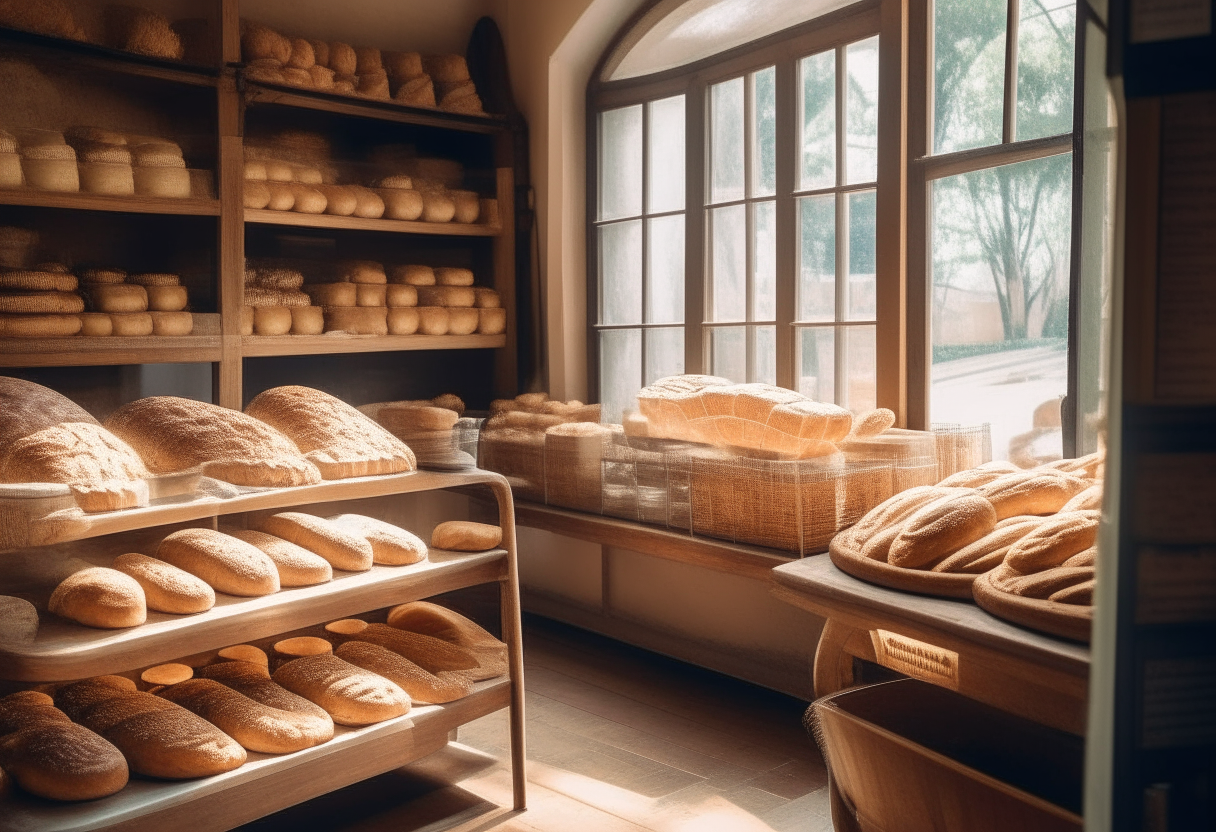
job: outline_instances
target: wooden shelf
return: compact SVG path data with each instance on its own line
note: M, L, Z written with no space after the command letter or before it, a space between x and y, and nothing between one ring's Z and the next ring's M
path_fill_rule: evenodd
M470 349L489 349L505 347L506 335L452 335L436 336L430 335L384 336L333 334L314 336L243 336L242 341L242 354L246 357L257 357L400 351Z
M175 337L160 336L126 337L0 338L0 367L72 366L135 365L140 364L217 362L221 360L221 340L218 334L219 314L195 314L195 334Z
M487 223L465 224L451 222L445 223L362 218L350 216L339 216L324 214L305 214L292 211L276 211L268 209L245 209L244 218L246 223L266 224L314 228L346 230L380 231L426 235L474 237L493 237L502 233L501 223Z
M284 589L267 597L243 598L217 593L216 605L204 614L182 615L149 612L146 624L121 630L96 629L50 615L43 615L36 639L30 644L0 646L0 677L17 682L55 682L111 673L122 673L243 642L247 642L405 602L426 598L466 586L505 579L507 568L506 551L499 549L481 553L463 553L432 550L426 561L408 566L376 566L364 573L335 572L333 581L315 586Z
M349 96L249 80L243 76L245 102L259 106L267 104L315 110L337 114L474 133L491 134L502 132L508 128L507 117L493 114L477 115L454 113L436 109L412 107L389 101Z
M203 497L167 499L161 504L140 508L94 514L59 512L50 517L30 520L28 547L70 542L109 534L251 511L277 509L315 503L399 494L489 483L501 489L509 488L499 474L475 469L463 472L451 473L420 471L382 476L334 480L292 488L251 489L237 497L226 499Z
M510 705L510 682L506 677L481 683L465 698L441 706L418 706L402 717L358 729L336 727L334 738L323 745L286 755L248 754L248 762L232 772L204 779L173 782L133 778L123 790L108 798L77 804L51 804L14 793L0 800L4 828L10 832L76 832L101 828L119 828L126 832L162 832L166 829L188 829L204 832L226 830L287 807L415 761L445 746L449 732L468 722Z
M127 213L197 216L218 216L220 212L220 201L212 199L181 199L102 195L79 192L56 192L27 189L0 190L0 205L5 205Z
M91 69L97 69L198 86L217 87L220 70L216 67L208 67L141 55L104 46L0 27L0 48L9 53L18 50L44 53L60 62Z

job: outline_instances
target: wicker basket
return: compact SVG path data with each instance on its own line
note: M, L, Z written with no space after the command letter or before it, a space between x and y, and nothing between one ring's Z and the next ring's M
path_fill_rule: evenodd
M603 468L606 447L611 444L615 432L610 427L586 423L573 423L582 432L572 435L564 433L555 428L545 434L544 453L546 504L598 514L602 513L604 491Z
M974 468L992 459L990 428L987 423L973 426L945 423L934 423L932 427L932 433L935 439L939 474L939 481L957 472Z

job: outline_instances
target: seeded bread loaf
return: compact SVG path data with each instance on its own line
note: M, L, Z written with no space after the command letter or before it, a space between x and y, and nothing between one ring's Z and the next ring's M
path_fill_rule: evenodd
M184 529L168 535L157 548L157 558L196 576L218 591L236 596L255 597L274 593L280 589L278 572L273 562L261 550L246 542L211 529Z
M337 724L352 726L369 725L406 714L410 707L410 698L401 688L389 680L351 664L333 655L317 655L291 660L277 669L272 678L276 683L322 707Z
M302 724L293 714L258 702L216 680L199 678L173 685L159 692L159 696L181 706L203 718L230 736L249 751L274 754L290 753L327 742L333 735L332 723L326 725L317 720Z
M465 648L471 651L480 663L477 671L467 671L476 680L491 678L506 674L508 670L508 657L506 645L473 621L448 608L427 601L416 601L400 605L390 610L387 617L387 625L400 629L431 636Z
M258 531L221 527L222 532L252 545L264 553L274 564L278 573L281 587L309 586L330 581L333 577L331 564L319 555L303 547L273 535Z
M432 532L431 545L436 548L458 551L485 551L498 547L502 541L502 532L500 527L492 525L468 521L448 521L438 525Z
M197 678L213 679L237 691L255 702L292 715L295 724L304 732L318 736L333 737L333 721L324 709L272 681L265 662L264 652L261 656L262 662L252 662L245 660L229 660L199 668Z
M467 648L425 634L415 633L378 623L367 624L356 619L341 622L355 625L343 632L335 632L336 628L331 625L326 627L340 642L354 640L378 645L406 658L431 673L435 674L446 671L472 671L480 666L475 655Z
M267 518L262 522L261 531L303 547L323 558L333 567L345 571L368 571L375 561L372 545L366 540L339 528L323 518L299 512L283 512Z
M471 693L472 683L462 672L442 671L438 674L432 674L408 659L380 645L354 640L340 645L334 653L337 657L351 664L388 679L405 691L415 703L440 704L457 700Z

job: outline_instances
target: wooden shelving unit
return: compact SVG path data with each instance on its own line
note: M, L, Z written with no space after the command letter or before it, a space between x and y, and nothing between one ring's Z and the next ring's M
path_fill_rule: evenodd
M26 189L13 190L0 190L0 205L127 213L197 216L218 216L221 211L220 201L213 199L184 198L180 199L133 196L120 196L102 195L79 192L55 192Z
M448 223L434 223L376 218L364 218L323 214L305 214L288 211L277 211L266 209L246 209L244 213L245 222L311 228L418 234L475 237L496 237L502 232L501 224L478 223L474 224Z
M497 349L506 346L506 335L472 335L462 336L450 335L364 336L335 334L314 336L245 336L242 340L242 354L246 357L255 357L430 350L479 349Z

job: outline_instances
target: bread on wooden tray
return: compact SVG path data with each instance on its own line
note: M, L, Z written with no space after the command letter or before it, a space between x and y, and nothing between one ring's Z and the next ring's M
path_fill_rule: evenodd
M282 512L266 518L260 526L260 531L303 547L323 558L334 568L346 571L358 572L370 570L374 561L373 545L362 537L353 534L320 517L300 512Z
M91 567L75 572L60 582L51 595L48 605L50 612L88 626L100 628L123 628L137 626L145 622L147 609L143 589L135 579L117 570L101 567Z
M388 679L349 663L334 655L316 655L291 660L277 669L272 678L274 682L322 707L336 723L349 726L365 726L400 716L408 712L411 702L407 693Z
M164 561L138 553L129 553L120 556L114 560L112 567L134 579L143 589L148 609L171 614L194 614L211 609L215 602L215 594L211 586L201 578Z
M234 688L213 679L197 678L167 687L158 693L160 697L179 705L203 718L230 736L249 751L274 754L290 753L327 742L333 735L333 727L317 720L301 721L295 714L253 700Z
M303 547L289 541L261 531L221 527L222 532L257 547L274 563L279 576L281 587L309 586L330 581L333 577L331 565L325 558Z
M406 530L375 518L357 514L340 514L329 517L328 521L340 530L367 541L372 548L374 563L384 565L409 565L425 560L427 555L427 546L418 536Z
M352 639L340 645L334 652L337 657L351 664L390 680L407 693L414 703L439 704L454 701L468 695L472 689L472 681L462 672L441 671L437 674L430 673L403 656L379 645Z

